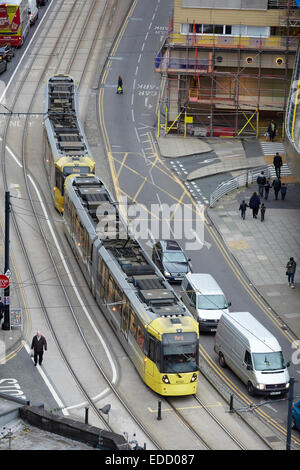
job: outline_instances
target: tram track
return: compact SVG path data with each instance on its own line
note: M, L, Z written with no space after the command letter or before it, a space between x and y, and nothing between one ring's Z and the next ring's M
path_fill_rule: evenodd
M194 394L189 401L188 407L184 406L181 402L179 407L175 402L176 400L169 398L165 399L167 403L178 418L187 428L191 433L203 446L207 450L221 450L218 446L212 444L212 439L210 436L211 432L207 434L207 429L211 429L212 426L224 433L227 439L229 438L232 444L231 450L237 449L238 450L247 450L244 444L234 436L232 432L214 415L204 401ZM205 429L202 429L201 424L197 424L197 428L191 421L192 421L190 417L185 416L184 412L185 408L192 408L191 401L193 398L197 403L198 408L206 414L211 420L210 424L206 423ZM204 423L204 419L198 421Z
M60 288L63 294L82 340L98 371L110 388L130 417L135 422L157 449L161 449L159 445L156 441L150 434L136 415L130 409L120 394L111 382L107 374L90 347L80 326L73 308L71 300L64 286L64 283L57 267L57 263L52 253L52 248L49 243L48 237L43 228L40 220L40 216L36 208L36 198L32 195L32 191L31 187L37 185L27 165L26 156L26 143L29 131L29 116L33 109L35 98L35 94L33 94L28 109L23 130L22 145L22 163L23 177L30 206L53 268L56 273ZM101 420L107 430L113 431L112 427L106 421L87 391L74 371L66 354L61 345L44 301L43 296L34 272L34 269L26 248L26 243L13 209L12 208L11 213L13 223L32 282L44 316L61 357L66 365L77 386L97 417ZM2 162L2 172L4 187L7 192L8 189L8 176L6 171L5 154L5 149L8 138L9 128L11 116L9 116L4 130L2 152L1 156ZM15 91L13 102L9 107L13 111L25 85L25 84L35 60L34 54L30 66L28 66L25 75ZM37 80L36 91L43 85L43 81L52 60L52 54L50 54L48 60L38 81ZM84 36L82 33L76 44L76 49L73 53L74 58ZM59 35L53 47L53 52L58 46L60 38ZM71 18L67 17L63 26L62 30L66 27ZM88 11L90 16L93 12L95 1ZM56 14L48 26L48 33L56 17ZM87 14L85 23L87 27L89 23ZM75 0L74 4L79 4L78 0ZM72 12L76 15L75 8ZM47 199L43 195L44 202ZM58 237L57 230L54 229Z

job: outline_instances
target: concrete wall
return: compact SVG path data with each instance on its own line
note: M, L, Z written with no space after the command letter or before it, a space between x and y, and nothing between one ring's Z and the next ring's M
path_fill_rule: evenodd
M125 450L130 448L123 436L118 434L114 433L92 426L87 425L74 420L68 419L62 416L55 415L48 412L43 409L33 406L26 406L20 409L20 418L34 426L40 429L63 436L70 439L85 443L94 447L98 447L100 433L101 433L102 443L101 448L107 450Z

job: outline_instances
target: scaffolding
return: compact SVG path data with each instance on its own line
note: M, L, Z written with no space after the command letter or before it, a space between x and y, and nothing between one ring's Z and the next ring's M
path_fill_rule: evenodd
M217 136L238 137L242 135L259 136L265 133L270 120L275 118L282 137L284 132L283 125L295 55L298 44L300 29L299 13L295 0L269 0L268 8L281 9L280 24L274 34L269 37L234 36L228 36L214 33L217 25L213 25L213 34L197 34L195 20L191 21L187 20L187 25L192 25L192 31L188 30L185 36L173 32L172 23L165 41L156 57L155 70L166 76L166 87L160 103L158 130L165 133L173 132L203 136Z

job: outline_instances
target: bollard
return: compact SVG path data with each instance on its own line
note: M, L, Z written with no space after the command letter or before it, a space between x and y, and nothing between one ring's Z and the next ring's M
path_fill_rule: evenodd
M230 396L230 407L229 412L232 413L234 412L233 404L233 400L234 396L232 393Z
M162 401L158 400L158 411L157 420L161 420L162 419L161 416L161 402Z
M85 407L85 424L88 424L88 414L89 408L87 407Z

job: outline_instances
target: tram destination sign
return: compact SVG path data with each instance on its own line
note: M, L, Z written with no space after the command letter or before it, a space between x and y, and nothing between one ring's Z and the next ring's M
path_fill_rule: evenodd
M0 274L0 288L4 289L8 287L9 285L9 279L6 275L2 274Z

